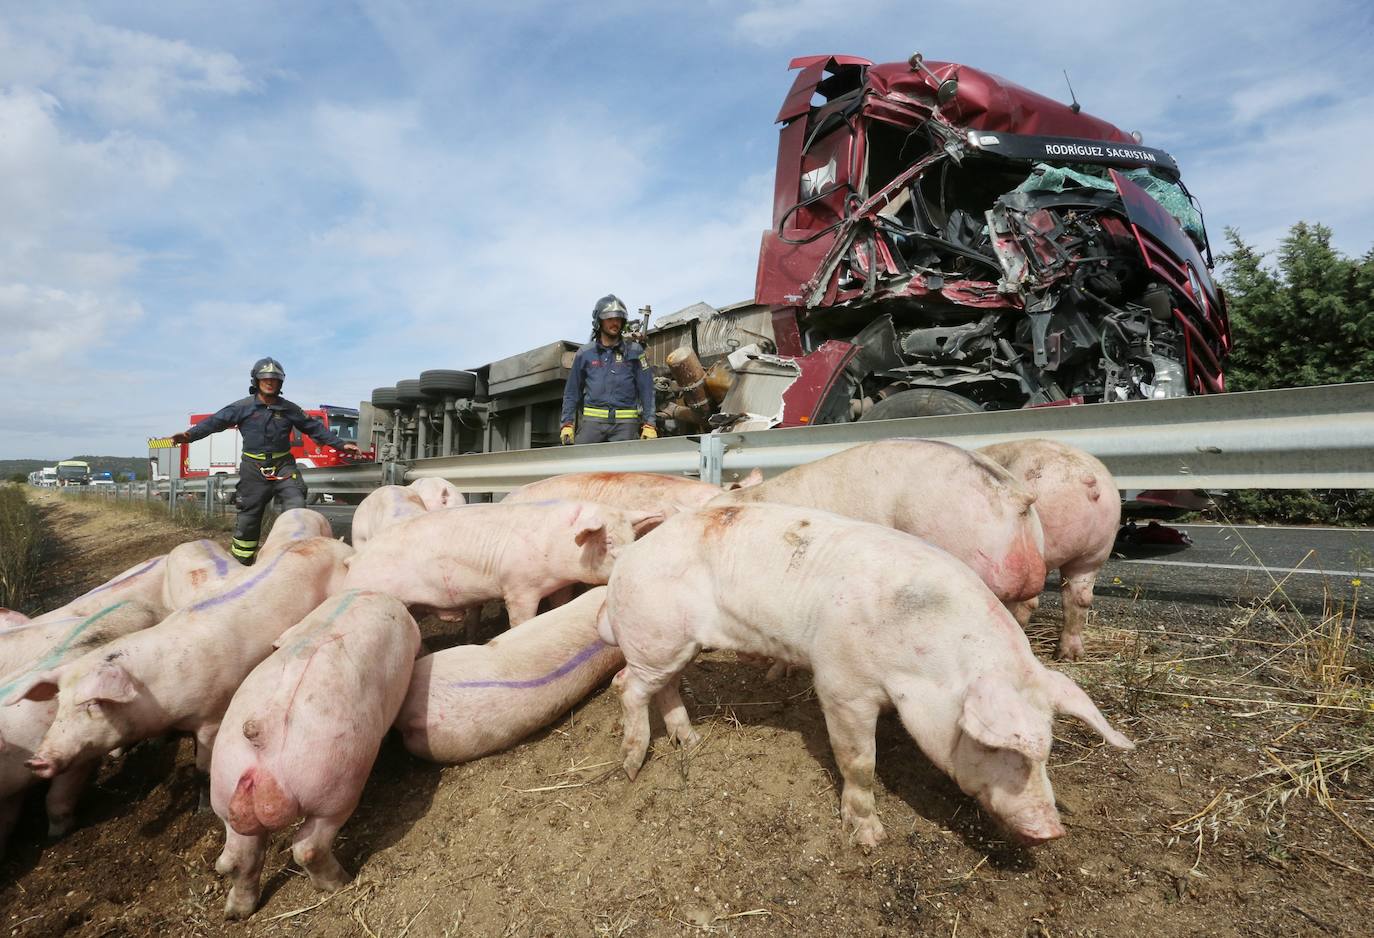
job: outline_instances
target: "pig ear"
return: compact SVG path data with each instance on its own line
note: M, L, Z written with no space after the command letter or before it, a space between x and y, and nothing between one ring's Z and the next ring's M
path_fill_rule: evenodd
M1059 672L1045 669L1047 690L1052 704L1056 711L1077 718L1100 735L1112 746L1125 750L1135 750L1134 743L1113 728L1089 697L1071 678Z
M666 519L667 513L662 510L650 512L644 511L629 513L628 518L633 528L636 539L640 537L657 527Z
M73 689L74 704L79 705L94 701L125 703L135 699L136 691L128 672L119 664L103 663L100 667L81 678Z
M1035 761L1048 760L1051 738L1049 721L1037 719L1042 714L1022 694L1005 681L988 675L977 679L967 690L958 724L962 731L987 747L1013 750Z
M575 543L579 546L584 546L592 537L598 537L604 540L606 524L604 517L598 511L588 508L579 507L574 515L572 523Z
M758 485L763 481L763 474L760 468L755 467L741 480L723 486L724 490L730 491L748 488Z
M52 699L58 692L58 684L61 668L51 670L30 672L11 686L11 692L3 701L3 706L13 706L23 700L44 701Z

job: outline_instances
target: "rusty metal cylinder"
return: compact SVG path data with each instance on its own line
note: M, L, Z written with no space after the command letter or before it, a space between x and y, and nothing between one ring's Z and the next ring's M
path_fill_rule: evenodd
M706 374L694 351L690 347L681 346L667 355L667 364L674 380L682 390L681 402L690 407L699 407L708 399L705 384Z
M693 431L702 429L705 425L702 415L692 408L682 404L669 404L664 413L667 417L675 421L680 431Z

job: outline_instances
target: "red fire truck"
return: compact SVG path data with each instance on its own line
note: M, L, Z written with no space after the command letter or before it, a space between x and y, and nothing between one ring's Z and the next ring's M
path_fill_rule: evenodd
M236 475L242 452L241 434L235 429L209 436L195 442L180 445L180 478L203 478L209 475ZM359 457L347 459L335 448L318 444L298 431L292 431L291 450L300 468L329 468L374 460L374 452L364 449ZM318 419L327 427L346 441L357 442L359 414L357 408L321 404L319 408L304 410L307 415ZM209 418L213 414L203 413L190 415L190 424L195 425Z

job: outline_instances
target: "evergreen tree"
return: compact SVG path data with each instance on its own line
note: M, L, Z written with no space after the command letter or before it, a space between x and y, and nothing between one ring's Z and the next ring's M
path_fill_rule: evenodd
M1264 255L1245 243L1234 229L1225 230L1230 249L1222 258L1234 347L1226 368L1227 388L1235 391L1319 385L1374 380L1374 249L1357 261L1340 254L1331 247L1331 229L1319 224L1295 223L1279 246L1276 265L1266 266ZM1374 491L1241 490L1220 501L1229 519L1297 523L1374 523Z
M1331 229L1301 222L1293 226L1279 247L1276 269L1264 265L1264 255L1244 243L1237 232L1228 228L1225 234L1231 250L1222 257L1233 335L1233 351L1227 369L1228 389L1237 390L1305 386L1374 380L1374 250L1358 261L1342 255L1330 246Z

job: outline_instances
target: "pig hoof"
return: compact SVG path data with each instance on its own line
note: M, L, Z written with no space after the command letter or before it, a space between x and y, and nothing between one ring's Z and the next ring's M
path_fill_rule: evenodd
M232 889L227 898L225 908L225 918L229 920L239 920L244 919L252 915L256 907L256 897L249 897L240 895Z
M767 683L772 683L787 676L790 670L787 665L780 661L774 661L765 675L764 680Z
M1062 639L1058 649L1057 657L1062 660L1074 661L1081 660L1084 655L1084 647L1081 637L1075 637L1071 639Z
M50 816L49 821L47 835L49 840L56 840L62 838L72 830L75 824L75 815L64 815L62 816Z
M852 829L851 835L854 843L867 852L876 847L886 839L886 833L880 821L875 817L858 819L854 818L847 819Z
M701 736L689 727L676 729L673 734L673 739L678 745L684 749L692 749L701 743Z

